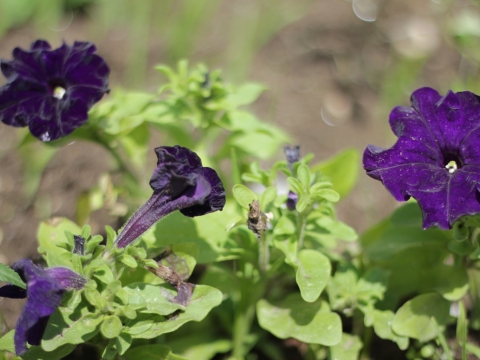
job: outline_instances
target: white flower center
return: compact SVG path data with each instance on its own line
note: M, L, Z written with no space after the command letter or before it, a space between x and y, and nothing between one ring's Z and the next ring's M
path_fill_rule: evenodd
M53 97L54 97L60 100L63 99L64 94L65 96L66 90L62 87L58 86L54 88L53 93Z
M449 162L445 167L451 175L453 173L457 170L457 165L455 161L453 160Z

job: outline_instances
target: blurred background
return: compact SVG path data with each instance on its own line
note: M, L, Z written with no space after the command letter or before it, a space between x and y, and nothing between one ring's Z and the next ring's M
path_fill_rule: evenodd
M325 159L346 148L356 148L361 152L369 143L385 147L391 146L395 140L388 127L388 113L394 105L408 105L411 92L421 86L432 86L444 94L448 89L480 92L478 79L480 52L480 0L133 0L0 0L0 58L10 59L12 50L17 46L26 48L37 38L47 39L55 48L63 41L71 43L75 40L93 41L111 68L111 87L155 91L164 80L152 66L161 63L175 65L178 60L186 58L192 64L202 62L212 69L221 68L227 81L238 84L247 80L265 84L268 88L252 109L259 117L284 129L301 145L303 155L313 151L316 161ZM25 174L18 145L18 130L0 124L0 262L7 263L36 254L35 233L39 222L52 216L73 217L78 196L98 182L100 177L111 165L104 150L89 143L76 142L62 149L48 165L35 198L26 197L22 185ZM361 231L388 213L396 205L382 185L361 173L356 190L339 206L339 218ZM94 233L102 230L103 226L114 219L99 215L91 219ZM36 154L22 154L34 159Z

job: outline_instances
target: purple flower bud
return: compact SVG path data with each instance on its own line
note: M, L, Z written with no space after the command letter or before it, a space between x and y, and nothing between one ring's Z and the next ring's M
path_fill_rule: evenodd
M74 235L74 248L72 252L75 254L82 255L86 254L85 253L85 238L82 238L84 237L78 235Z
M87 281L83 278L68 268L59 267L44 269L35 265L30 259L24 259L14 263L12 267L19 275L26 284L26 290L11 284L6 285L0 288L0 296L11 298L23 298L27 297L27 301L23 310L17 322L14 338L16 355L21 355L27 351L26 343L33 345L40 345L45 330L50 316L53 314L60 304L62 296L67 289L82 289Z
M203 167L200 159L197 154L186 148L177 145L173 147L159 147L155 149L158 159L157 166L150 181L150 185L154 191L151 197L129 220L116 240L117 247L122 248L127 246L163 217L177 210L186 216L193 217L202 215L223 209L226 200L224 186L214 169Z
M108 76L110 71L104 60L99 56L95 54L96 48L91 42L75 42L72 47L64 43L61 47L53 50L48 42L42 40L38 40L31 44L30 50L24 50L16 47L13 51L13 61L0 60L0 67L3 74L7 79L7 83L0 88L0 120L8 125L19 127L29 126L31 134L43 141L50 141L66 136L89 119L87 113L94 103L98 102L108 90Z
M437 226L442 229L449 229L458 218L464 215L480 214L480 102L478 96L468 91L455 93L450 91L443 97L432 88L420 88L411 95L411 107L396 106L390 114L390 127L398 139L392 148L384 149L369 144L364 153L363 162L367 175L382 182L389 192L399 201L405 201L412 197L417 200L423 214L423 228Z
M292 211L296 209L296 205L298 201L298 195L292 191L289 191L286 203L288 209Z
M300 147L301 146L297 145L295 146L290 148L290 146L285 146L284 148L284 152L287 159L288 165L291 171L292 171L294 163L299 161L300 159Z

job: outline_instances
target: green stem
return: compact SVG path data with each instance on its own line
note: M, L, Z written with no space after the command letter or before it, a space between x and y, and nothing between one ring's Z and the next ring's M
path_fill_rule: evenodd
M262 275L263 276L265 276L269 268L269 247L267 238L266 233L264 230L260 232L259 247L259 268Z
M297 215L297 248L299 252L303 247L306 225L306 217L303 211L301 214L300 211Z
M246 341L247 337L250 332L255 315L256 305L257 301L262 297L265 290L266 283L265 279L257 281L251 278L245 277L239 279L241 293L240 298L235 305L235 315L233 327L233 340L232 359L239 360L243 360L249 349L248 345Z
M445 354L447 355L448 360L454 360L451 354L450 348L449 348L443 332L439 329L438 338L439 341Z

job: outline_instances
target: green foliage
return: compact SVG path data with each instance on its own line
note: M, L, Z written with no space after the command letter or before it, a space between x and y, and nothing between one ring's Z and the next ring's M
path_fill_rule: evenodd
M306 304L298 294L290 294L285 300L272 304L265 300L260 300L257 304L257 313L260 326L269 331L278 337L284 339L292 337L304 342L329 346L336 345L341 341L342 331L341 321L339 315L330 311L327 303L321 300Z
M24 289L26 288L26 284L24 282L20 277L14 270L7 266L3 264L0 264L0 281L5 282L12 283L10 284L15 285Z

